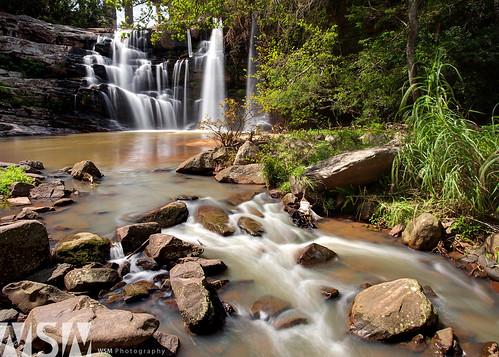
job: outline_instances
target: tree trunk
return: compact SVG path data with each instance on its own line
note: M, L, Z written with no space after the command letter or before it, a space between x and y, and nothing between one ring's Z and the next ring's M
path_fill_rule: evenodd
M127 2L125 6L125 23L129 26L131 27L132 26L134 21L133 16L133 5L131 0Z
M420 0L408 0L408 8L409 30L406 52L407 56L408 72L409 83L412 87L416 82L416 78L417 74L416 67L414 59L418 33L419 33L418 20L417 16L420 5ZM414 102L419 96L419 92L414 88L412 92Z

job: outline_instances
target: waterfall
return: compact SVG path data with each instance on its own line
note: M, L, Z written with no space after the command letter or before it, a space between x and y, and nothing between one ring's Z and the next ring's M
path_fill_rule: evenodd
M188 29L187 31L187 35L188 53L190 59L193 55L192 46L192 42L190 29Z
M113 259L118 259L123 258L125 257L123 249L121 242L114 242L111 246L110 253L110 257L113 261Z
M204 72L202 88L200 121L208 120L215 121L223 118L223 109L221 105L224 101L226 95L225 92L224 54L223 47L223 30L220 23L219 26L213 29L210 38L208 50L203 60L204 64Z
M169 87L167 62L153 64L147 53L149 32L145 30L140 31L116 31L113 38L98 37L98 43L110 42L110 58L106 57L95 51L89 51L84 60L87 86L93 89L99 89L106 104L108 112L112 119L116 119L133 129L184 129L187 122L187 109L183 103L187 101L187 90L185 86L188 82L188 65L185 59L184 94L180 94L182 89L181 70L184 61L177 61L174 69L173 88Z

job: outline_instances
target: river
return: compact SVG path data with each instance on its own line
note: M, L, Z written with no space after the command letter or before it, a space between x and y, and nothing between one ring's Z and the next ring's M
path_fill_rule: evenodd
M472 279L437 254L413 251L383 233L371 231L346 220L329 220L320 224L318 230L306 231L293 226L279 201L271 199L262 186L222 184L209 177L181 175L174 171L180 161L214 145L206 134L197 132L161 132L157 131L83 134L54 137L0 138L0 161L16 162L27 159L43 161L46 174L59 176L58 170L82 160L92 160L106 176L98 185L82 183L63 176L67 188L76 188L82 193L75 204L43 215L53 244L57 240L76 232L89 231L111 238L116 227L130 223L135 215L167 203L182 194L200 196L198 201L187 202L191 215L186 223L162 231L195 244L203 244L206 258L221 258L230 269L218 278L230 279L230 283L219 291L220 297L235 307L239 315L229 317L222 332L209 336L196 336L187 333L179 313L164 292L159 292L140 302L129 304L115 302L108 307L151 312L161 321L160 330L180 336L181 346L178 356L400 356L411 356L410 352L388 344L365 342L347 334L348 313L354 298L364 282L375 283L402 278L415 278L424 286L430 286L437 296L433 301L443 325L453 327L465 350L472 343L499 340L499 295L486 280ZM231 221L235 222L243 214L259 221L267 231L263 237L252 237L239 230L232 237L221 237L204 229L192 219L197 206L207 203L218 205L232 212ZM267 321L250 319L249 309L253 301L265 295L273 295L288 301L297 312L307 317L308 324L277 331ZM313 241L334 250L340 259L322 267L306 268L295 263L296 252ZM325 301L318 289L323 285L337 288L341 294L338 300ZM140 271L133 266L132 273L125 277L126 282L152 278L153 273ZM254 215L255 209L264 214L264 219ZM5 208L0 216L13 213Z

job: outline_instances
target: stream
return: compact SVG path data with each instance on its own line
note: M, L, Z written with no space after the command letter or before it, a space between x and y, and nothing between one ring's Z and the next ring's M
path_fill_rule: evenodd
M300 229L292 224L280 201L270 198L262 186L222 184L210 177L179 175L174 170L181 161L214 145L207 134L198 132L138 131L130 132L84 134L53 137L0 138L0 161L15 162L26 159L43 161L47 175L60 175L57 170L83 160L92 160L106 177L95 186L63 177L68 189L74 188L82 192L75 204L43 215L52 243L76 232L89 231L112 239L115 228L132 222L134 216L167 203L180 195L198 195L200 200L187 202L190 214L188 222L162 231L205 248L203 257L222 259L229 268L225 274L215 277L231 281L218 292L221 300L228 301L239 313L228 318L223 331L209 336L197 336L188 333L184 327L181 316L168 294L161 291L142 301L130 304L120 301L107 305L112 308L146 311L156 316L161 322L159 329L180 338L181 344L178 356L263 356L412 356L411 352L389 344L366 342L347 334L348 315L353 299L365 282L376 283L403 278L415 278L423 286L430 286L438 297L432 299L443 325L453 327L465 352L467 345L499 339L499 295L486 280L472 279L439 255L411 250L384 233L371 231L347 220L328 220L319 224L319 228L313 231ZM233 236L223 237L206 230L192 219L196 208L204 204L218 205L231 212L230 220L234 225L242 214L262 223L266 232L262 237L252 237L237 228ZM251 319L249 311L252 302L265 295L273 295L289 302L296 311L307 318L309 324L276 331L267 321ZM326 246L338 254L339 260L318 267L304 267L295 263L296 252L313 242ZM143 279L150 280L158 273L139 270L134 264L135 256L132 260L132 272L123 279L128 283ZM320 286L332 286L340 291L340 298L327 302L320 292ZM20 210L3 208L0 217ZM263 218L254 214L257 210L263 214Z

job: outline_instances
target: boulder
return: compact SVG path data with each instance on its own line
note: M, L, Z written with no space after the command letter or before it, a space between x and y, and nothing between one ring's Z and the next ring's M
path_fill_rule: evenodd
M66 342L68 336L63 337L63 326L71 326L68 340L72 341L72 336L76 337L78 342L82 342L80 333L77 333L78 323L89 324L89 329L86 343L91 344L93 351L104 349L125 348L135 346L149 339L159 326L159 322L154 316L144 313L134 313L122 310L111 310L87 296L79 296L56 303L36 308L31 311L26 320L25 324L32 327L32 337L27 334L27 328L23 332L23 339L37 349L46 349L49 345L49 341L55 340L60 348L63 342ZM39 333L40 328L48 338L42 339ZM43 327L38 325L48 322L52 323Z
M74 297L73 295L62 291L51 285L29 281L21 281L19 282L11 283L7 285L2 289L2 293L8 297L10 301L24 313L29 313L32 309L36 307L58 302Z
M284 311L291 307L290 303L277 297L270 295L266 295L254 301L250 308L250 312L253 317L258 318L264 320L274 317Z
M401 240L404 244L416 250L431 250L437 245L442 235L442 226L436 217L427 213L423 213L408 223L407 226L402 233Z
M264 185L266 181L263 174L263 164L249 164L245 165L236 165L228 167L220 171L216 174L215 179L220 182L230 183L245 184L249 184Z
M90 232L80 232L58 241L55 247L55 256L59 261L76 265L82 265L89 262L99 262L104 263L109 259L110 255L111 242L107 239Z
M160 234L154 234L150 236L149 243L144 251L145 254L153 259L160 264L164 263L188 256L198 256L203 253L204 249L190 243L181 240L171 235L158 233Z
M75 201L69 198L63 198L54 202L53 205L55 207L61 207L73 204Z
M160 225L156 222L146 222L144 223L139 223L125 226L117 228L115 234L117 241L121 243L125 252L132 252L139 248L152 234L160 233L161 231Z
M260 223L253 219L248 217L240 217L238 221L238 226L249 234L253 236L263 236L261 235L265 233L265 231Z
M15 182L10 185L10 191L11 189L10 196L13 197L28 197L30 194L30 190L34 188L35 186L31 184L23 182Z
M332 259L337 257L336 253L328 248L323 246L316 243L312 243L299 252L297 256L297 263L304 266L310 266L324 263Z
M345 187L351 185L355 186L368 184L377 181L382 175L390 172L393 161L398 152L396 148L387 146L377 147L343 153L322 161L307 168L304 176L328 190L332 190L338 187Z
M499 260L499 233L495 233L490 235L486 238L485 247L487 253L491 255L491 257L497 261Z
M229 218L227 213L221 208L214 206L203 205L205 206L199 206L196 212L195 220L203 225L207 229L223 236L227 236L234 233L234 229L229 224Z
M178 259L178 263L194 262L199 263L202 268L206 276L216 275L224 272L227 268L226 264L222 260L216 259L208 259L197 257L186 257Z
M99 179L103 177L102 173L100 171L92 161L85 160L77 163L73 165L71 169L71 173L72 177L78 180L87 181L92 183Z
M139 217L137 220L138 223L155 222L159 224L161 228L166 228L174 226L181 223L186 222L189 214L187 207L185 203L180 201L174 201L158 209L145 214Z
M65 188L64 182L59 179L53 181L43 184L42 184L30 190L30 197L33 199L60 199L67 196L69 193Z
M238 150L236 156L234 160L233 165L245 165L250 164L255 162L260 151L259 147L255 144L247 140Z
M67 290L73 292L97 292L104 289L108 289L114 285L119 279L119 275L116 270L108 268L82 268L80 269L75 269L67 273L64 278L64 283Z
M31 210L27 207L25 207L16 215L14 219L17 220L41 220L42 218L40 214L32 210Z
M215 167L215 163L213 159L213 150L209 150L198 154L188 159L183 162L176 168L176 172L185 174L206 175L211 175L214 171Z
M32 168L39 170L45 170L44 165L41 161L31 160L24 160L19 162L19 165L26 165Z
M44 267L50 261L50 245L47 231L44 225L38 221L31 220L29 221L20 221L10 224L0 226L0 286L12 281L16 281L21 279L36 270Z
M349 332L359 337L370 340L389 340L395 338L408 336L418 333L427 328L434 327L439 317L435 309L424 293L423 289L415 279L399 279L394 281L374 285L358 293L354 300L349 315Z
M149 296L151 291L159 290L158 286L153 283L145 280L141 280L125 286L123 290L124 301L128 303L136 301Z
M454 330L450 327L437 331L433 337L430 342L429 349L430 355L437 356L462 356L462 351L454 335Z
M222 327L225 321L225 311L216 293L212 290L207 282L202 268L198 263L192 262L175 265L170 272L170 276L171 286L184 321L185 326L192 332L198 334L209 334L215 332Z

